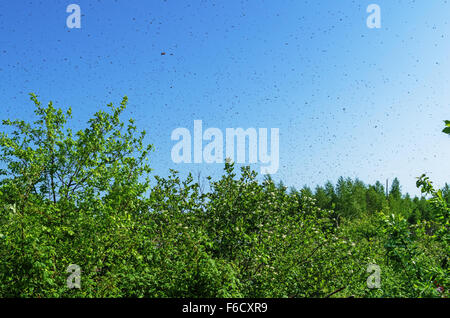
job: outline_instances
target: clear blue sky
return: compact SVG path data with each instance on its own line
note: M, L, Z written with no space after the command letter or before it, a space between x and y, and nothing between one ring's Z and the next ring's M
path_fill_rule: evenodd
M193 130L193 120L202 119L204 128L280 128L280 168L273 178L291 186L315 185L337 180L339 176L357 177L367 183L399 177L404 190L416 195L415 178L426 171L439 187L450 180L450 139L442 133L444 119L450 119L450 3L446 1L343 0L339 1L233 1L120 0L116 1L18 1L0 0L0 118L31 118L33 106L28 97L29 91L38 94L42 102L54 101L60 107L72 106L75 122L81 127L90 115L110 102L119 103L123 95L129 96L128 115L135 118L139 127L148 131L147 142L155 144L156 150L152 155L153 174L166 175L170 168L217 176L223 171L221 164L174 164L171 159L171 132L179 126ZM371 2L381 6L382 29L368 29L366 8ZM68 29L66 8L71 2L81 6L81 29Z

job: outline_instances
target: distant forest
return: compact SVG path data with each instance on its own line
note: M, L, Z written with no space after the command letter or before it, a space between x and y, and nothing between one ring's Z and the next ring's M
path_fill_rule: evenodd
M329 181L323 186L317 186L313 192L309 187L304 187L301 191L302 194L314 198L317 206L324 209L335 210L338 222L340 216L346 219L359 218L374 214L380 211L392 211L406 219L411 224L415 224L421 220L425 220L429 221L433 219L433 207L424 196L412 198L408 193L402 194L401 187L398 178L394 179L387 192L385 187L379 180L373 185L367 185L360 180L340 177L335 186ZM448 206L450 204L450 186L446 183L442 190L442 196Z

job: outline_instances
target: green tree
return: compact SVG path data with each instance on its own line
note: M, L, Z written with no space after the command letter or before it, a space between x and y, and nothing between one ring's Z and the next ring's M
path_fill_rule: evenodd
M382 211L384 202L386 201L384 190L384 188L378 180L377 183L373 186L374 185L369 185L366 194L367 212L373 214L373 213Z
M389 197L393 199L393 200L397 200L401 198L402 194L401 193L401 187L398 178L395 178L392 183L391 186L391 188L389 192Z
M88 122L88 127L75 133L65 125L72 115L70 107L66 112L54 108L51 101L45 108L32 93L31 99L34 103L36 120L31 124L21 120L4 120L3 124L12 128L12 134L0 133L0 159L7 166L2 170L3 178L0 184L0 198L14 208L4 208L0 216L1 231L0 252L2 259L0 266L0 294L7 296L53 296L70 295L64 283L66 267L71 263L79 265L84 272L84 287L78 295L113 295L119 292L114 281L118 279L120 274L129 270L133 263L122 263L136 255L134 237L137 217L145 202L141 200L149 187L149 180L143 176L151 170L145 160L153 145L143 146L144 132L138 133L131 119L126 126L119 117L126 107L127 97L123 98L119 107L108 104L108 112L99 111Z

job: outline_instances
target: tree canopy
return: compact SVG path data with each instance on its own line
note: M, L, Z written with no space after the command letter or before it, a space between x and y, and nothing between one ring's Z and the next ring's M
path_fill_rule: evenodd
M0 133L0 160L2 164L0 187L0 296L5 297L354 297L448 297L448 239L450 186L437 190L425 174L418 178L417 185L427 197L413 198L401 192L400 181L396 178L388 192L380 182L368 185L358 179L340 178L335 186L330 182L312 189L287 189L282 183L276 184L270 176L260 180L250 166L237 170L232 162L226 162L222 177L217 180L207 177L211 189L205 193L191 175L183 180L174 169L167 178L152 176L148 158L153 147L144 143L145 131L139 132L132 119L123 123L121 116L128 104L125 96L119 106L107 105L107 111L97 111L83 129L73 133L68 126L73 111L54 108L53 103L42 106L36 95L31 94L36 120L31 123L20 120L4 120L5 132ZM69 288L67 270L72 263L80 267L80 288ZM374 289L368 285L369 269L375 265L381 267L381 285ZM446 121L444 132L450 134L450 122Z

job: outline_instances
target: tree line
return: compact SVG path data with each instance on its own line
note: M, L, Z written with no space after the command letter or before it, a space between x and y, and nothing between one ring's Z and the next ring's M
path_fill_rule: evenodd
M73 111L55 108L51 102L45 106L31 93L36 121L2 120L6 130L0 133L0 283L0 297L362 297L448 297L449 213L449 186L437 190L426 174L417 178L417 185L426 197L414 198L402 193L398 180L394 180L387 196L382 184L366 185L359 180L340 178L336 185L329 183L315 189L290 189L268 177L258 181L256 172L247 167L237 170L232 162L225 163L223 175L216 180L208 177L210 191L204 192L192 176L182 179L174 169L166 178L151 175L151 146L144 143L145 132L139 131L132 119L127 122L120 120L128 102L126 96L118 106L109 103L107 110L97 111L84 128L74 133L68 126ZM68 284L73 274L67 271L75 265L79 270L79 285ZM446 121L445 133L450 133L450 122ZM372 279L381 283L371 285Z

